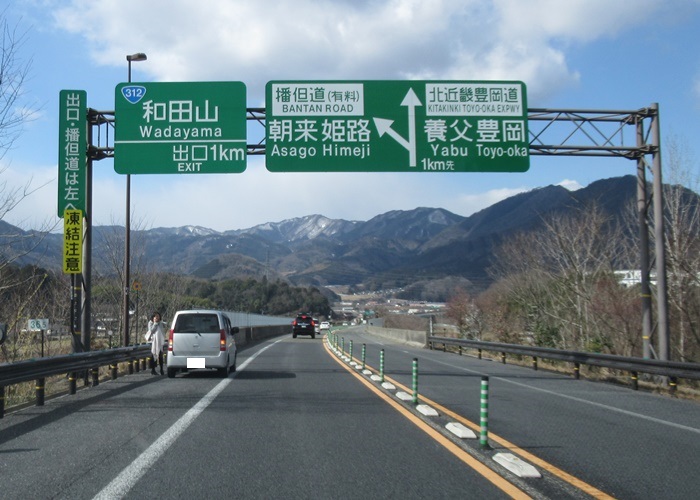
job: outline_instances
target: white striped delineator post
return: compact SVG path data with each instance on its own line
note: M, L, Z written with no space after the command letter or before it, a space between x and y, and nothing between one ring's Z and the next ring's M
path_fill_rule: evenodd
M412 399L412 403L417 406L418 402L418 359L413 357L412 368L412 384L413 388Z
M482 376L481 381L480 415L480 445L485 448L489 448L488 439L488 402L489 380L489 376Z

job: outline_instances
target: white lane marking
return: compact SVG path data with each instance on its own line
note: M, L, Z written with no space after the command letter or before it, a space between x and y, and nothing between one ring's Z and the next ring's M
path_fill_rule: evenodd
M232 380L238 372L243 370L259 355L284 339L280 339L265 347L249 358L237 368L232 377L224 379L218 384L168 429L148 448L128 466L124 468L122 472L93 498L98 499L108 499L123 498L146 472L153 463L160 458L173 443L206 408L213 402L217 395L221 393Z
M596 402L560 393L545 389L539 388L504 378L500 377L491 377L489 378L498 380L518 386L552 395L605 409L611 411L668 426L695 433L700 434L700 429L691 427L676 423L637 413ZM483 375L483 373L478 371L452 365L450 364L432 359L433 362L475 374Z

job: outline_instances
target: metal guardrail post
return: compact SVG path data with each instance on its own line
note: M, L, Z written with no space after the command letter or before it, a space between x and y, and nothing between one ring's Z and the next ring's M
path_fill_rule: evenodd
M463 353L462 351L462 347L461 345L457 347L459 347L459 354L461 357Z
M672 395L675 394L677 387L677 378L672 376L670 377L669 378L669 390Z
M36 394L36 406L43 406L45 397L45 378L40 378L36 380L36 388L35 386Z
M349 343L349 351L350 363L354 362L353 361L353 340L350 340Z
M504 352L501 353L501 358L502 364L506 364L506 353Z
M634 371L632 373L631 371L631 376L632 386L633 390L638 390L638 373Z
M68 374L69 390L69 394L72 395L76 394L77 389L76 385L76 378L77 374L75 372L71 372Z
M362 363L361 367L363 371L365 369L366 355L366 345L367 344L363 343L362 348Z
M92 368L91 370L93 387L94 386L98 386L99 384L99 368Z
M580 379L580 365L577 361L577 363L574 363L574 377L576 380Z
M115 362L114 364L110 364L111 374L112 381L117 379L118 372L117 371L118 366Z
M478 359L482 359L482 350L480 347L478 350Z
M128 368L128 374L131 375L134 373L134 362L137 360L129 360L127 364L128 364L127 370Z
M0 386L0 418L4 418L4 410L5 404L4 406L5 398L5 388L4 386Z
M539 370L538 369L538 362L537 357L533 357L532 362L532 366L535 371Z

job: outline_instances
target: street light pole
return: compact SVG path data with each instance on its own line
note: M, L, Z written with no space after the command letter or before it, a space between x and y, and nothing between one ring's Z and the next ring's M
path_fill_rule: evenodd
M129 312L130 276L130 199L131 183L130 174L126 175L126 203L125 236L124 280L123 325L124 323L124 331L123 336L124 346L130 345L129 322ZM131 65L132 61L143 61L147 59L146 53L136 53L135 54L127 55L126 59L128 63L128 82L131 83Z

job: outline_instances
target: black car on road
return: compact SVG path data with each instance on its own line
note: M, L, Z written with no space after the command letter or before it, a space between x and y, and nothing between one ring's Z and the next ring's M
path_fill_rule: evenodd
M299 314L292 323L293 329L293 338L295 338L299 335L310 335L312 339L315 338L315 321L311 315L307 314Z

